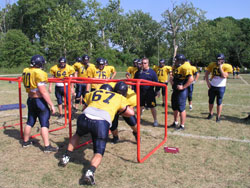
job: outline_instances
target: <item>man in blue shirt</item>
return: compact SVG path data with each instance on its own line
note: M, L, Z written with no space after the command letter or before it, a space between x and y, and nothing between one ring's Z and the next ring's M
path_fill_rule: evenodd
M144 86L140 86L140 102L141 110L144 106L151 109L152 117L153 115L154 122L153 126L156 127L158 126L156 107L156 103L155 96L158 95L159 95L159 88L156 87L156 91L154 90L154 86L148 86L142 85ZM158 79L156 74L154 70L149 67L149 59L147 58L143 58L142 61L142 69L136 72L134 78L137 79L142 79L151 81L158 82Z

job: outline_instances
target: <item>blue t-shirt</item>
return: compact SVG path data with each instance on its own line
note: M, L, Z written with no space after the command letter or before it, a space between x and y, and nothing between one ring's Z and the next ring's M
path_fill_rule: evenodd
M149 68L148 70L140 70L135 73L134 79L142 79L151 81L158 82L158 78L157 75L153 69ZM154 86L146 86L142 85L144 86L140 86L140 92L154 91Z

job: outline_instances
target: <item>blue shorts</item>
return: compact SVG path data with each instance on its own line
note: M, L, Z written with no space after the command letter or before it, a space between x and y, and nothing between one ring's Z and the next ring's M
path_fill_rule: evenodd
M123 115L123 118L128 125L131 126L135 126L137 124L137 120L135 116L125 117ZM117 114L116 114L113 121L112 120L112 125L110 129L112 131L116 130L118 126L119 115Z
M188 92L187 88L183 90L178 90L174 89L171 97L171 103L173 111L174 111L178 110L176 111L183 112L185 110L186 106L186 101Z
M56 95L58 105L61 105L63 103L64 91L64 86L56 86L55 89L55 97ZM68 86L66 86L66 102L68 105Z
M82 136L88 133L91 133L93 143L93 147L94 153L98 153L102 155L104 155L105 150L106 146L106 143L108 139L109 132L109 128L110 124L105 120L94 120L90 119L83 114L82 114L78 117L77 122L77 127L76 134L81 137Z
M164 95L165 97L165 92L166 88L162 86L158 86L159 90L162 89L162 93L161 91L163 97ZM164 84L168 86L168 83L166 83L158 82Z
M208 91L209 100L209 104L214 104L215 97L217 97L217 105L221 105L222 103L223 98L226 88L227 87L215 87L211 86L211 87Z
M192 83L187 89L188 91L188 101L192 101L192 96L194 87Z
M140 106L144 106L149 108L153 108L156 107L156 103L155 94L154 90L149 90L145 93L140 92Z
M36 121L36 120L38 117L41 127L45 127L49 128L50 110L47 103L44 99L45 98L28 98L27 100L28 112L28 116L27 125L31 126L32 127L35 125Z
M80 103L80 99L82 95L83 99L86 93L86 84L76 84L76 88L75 93L76 91L76 96L75 103L78 104Z

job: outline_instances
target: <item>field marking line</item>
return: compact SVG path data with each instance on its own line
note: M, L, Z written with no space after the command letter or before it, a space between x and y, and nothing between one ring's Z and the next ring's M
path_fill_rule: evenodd
M245 143L250 143L250 140L244 139L244 140L227 137L206 136L196 135L191 134L178 132L174 131L175 132L169 132L168 130L168 135L173 135L185 137L192 138L208 140L212 140L227 141L231 141ZM150 133L154 132L150 129L148 130L144 129L141 129L141 133L142 131L147 132L152 132ZM124 128L120 128L120 130L130 131L132 129L130 129L123 127Z
M239 75L239 78L247 85L248 85L250 84Z
M250 143L250 140L245 139L243 140L232 138L226 137L222 137L218 136L220 137L210 136L203 136L190 134L186 133L174 132L168 132L168 134L172 135L176 135L186 137L196 138L200 139L213 140L219 140L232 141L246 143Z

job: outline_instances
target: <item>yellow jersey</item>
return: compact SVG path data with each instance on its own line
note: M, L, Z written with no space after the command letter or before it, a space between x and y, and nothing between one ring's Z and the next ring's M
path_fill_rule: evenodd
M68 77L74 73L75 71L75 69L71 66L67 64L66 64L65 68L61 68L57 65L53 65L55 66L51 67L50 72L51 75L53 75L53 77L57 78L61 78Z
M84 102L88 105L87 108L88 109L83 110L88 114L95 115L99 117L103 115L97 112L97 114L92 114L95 113L95 110L88 110L92 108L91 107L95 109L99 109L105 111L109 114L110 118L110 121L108 120L110 122L112 122L116 113L120 110L129 105L127 99L121 95L117 93L101 89L94 91L86 94L84 98Z
M48 81L48 77L47 73L40 69L41 68L35 68L31 67L29 68L25 68L23 71L22 77L24 86L26 89L26 91L27 93L38 90L38 84L41 83L47 83Z
M136 67L129 66L131 67L128 67L127 71L130 75L130 78L133 79L135 74L138 70L138 68Z
M173 67L173 75L174 79L182 80L186 80L188 77L188 76L192 75L192 70L191 66L189 62L183 62L185 63L180 66L176 68L177 67Z
M89 67L87 70L87 76L90 78L106 79L109 79L109 77L107 77L107 75L109 71L107 67L105 65L104 68L102 70L98 69L95 65L94 67ZM91 84L91 88L96 89L97 89L102 85L100 84Z
M128 89L126 97L128 101L128 105L134 107L137 105L137 98L136 93L132 89L128 87ZM109 84L114 90L114 88L116 84L116 82L108 82L110 83L106 83Z
M106 77L109 78L111 78L111 74L115 74L113 73L116 72L115 67L113 66L107 65L105 66L107 70L107 72Z
M153 69L156 73L158 78L158 81L164 83L168 82L168 75L171 71L172 73L172 67L168 66L166 66L160 67L155 65L154 64Z
M191 66L192 74L192 75L196 75L198 72L197 68L195 66Z
M74 62L73 68L74 68L77 73L78 71L78 77L86 78L88 77L87 73L87 69L90 67L94 67L94 64L90 63L88 65L84 65L80 62L76 62L75 64Z
M221 74L222 73L220 73L218 64L215 62L211 62L213 63L210 63L206 69L208 71L212 74L212 78L216 77L214 76L219 76L220 78ZM223 63L222 68L223 71L228 73L232 73L233 71L233 69L231 65L226 63Z

